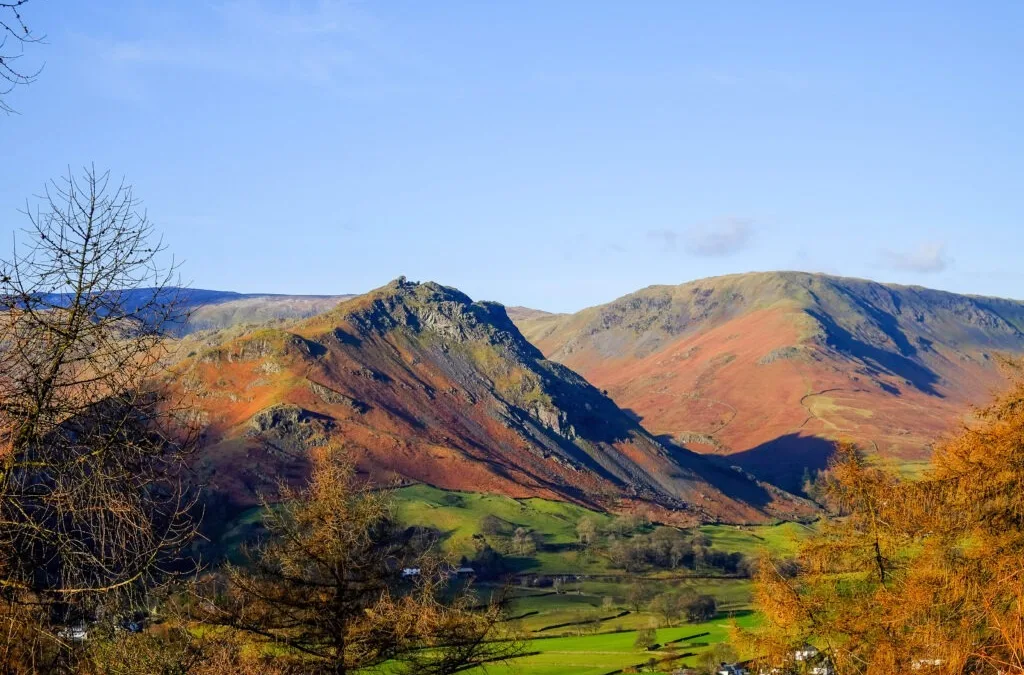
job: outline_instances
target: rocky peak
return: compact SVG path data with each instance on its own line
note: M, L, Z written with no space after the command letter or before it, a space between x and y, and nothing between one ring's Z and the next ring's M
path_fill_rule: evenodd
M431 333L451 342L460 343L483 341L493 345L503 345L524 358L543 358L539 351L523 338L518 329L508 316L503 305L494 302L474 301L462 291L433 282L412 282L400 277L388 284L368 294L357 303L344 303L341 308L363 335L400 329L405 329L417 334Z

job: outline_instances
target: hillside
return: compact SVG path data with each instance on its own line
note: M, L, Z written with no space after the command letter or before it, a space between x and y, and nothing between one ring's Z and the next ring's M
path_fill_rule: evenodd
M552 499L623 511L644 507L657 517L681 524L716 521L761 522L773 516L807 515L809 507L788 495L674 445L658 442L610 399L570 369L547 359L520 334L500 304L473 301L459 291L432 283L415 284L403 279L340 304L335 309L291 326L288 332L275 328L200 334L185 339L182 345L188 356L175 367L175 384L196 398L205 424L205 446L198 467L201 476L240 507L254 502L256 492L272 488L276 480L302 478L309 449L334 442L346 445L358 459L359 468L379 482L418 481L442 488Z
M654 286L572 315L525 316L517 321L522 333L551 359L577 370L637 417L647 429L700 452L729 455L728 461L791 490L799 488L804 469L824 467L833 439L849 439L905 465L927 459L930 445L975 403L983 402L1002 381L995 355L1024 352L1024 303L815 274L783 272L723 276L675 286Z
M188 333L203 330L215 330L243 324L260 324L272 321L300 319L311 317L329 310L342 301L355 297L351 295L328 296L310 295L276 295L249 294L226 297L215 301L207 301L194 305L184 331Z
M118 301L131 311L153 300L155 293L164 302L174 302L178 314L185 320L162 326L170 333L180 336L204 330L217 330L239 325L258 324L307 318L331 309L341 301L355 297L351 295L292 295L253 293L247 294L234 292L169 286L157 293L155 288L142 288L119 292ZM68 298L59 294L54 294L48 299L55 303L67 302Z

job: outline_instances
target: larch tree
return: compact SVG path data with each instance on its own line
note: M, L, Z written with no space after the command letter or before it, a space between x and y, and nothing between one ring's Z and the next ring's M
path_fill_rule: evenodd
M516 655L522 646L504 631L499 602L481 603L463 582L450 576L450 570L400 528L391 514L391 495L360 480L343 450L327 447L316 452L309 486L298 490L283 484L275 504L265 503L266 540L249 552L250 564L228 568L226 582L213 580L202 601L206 620L245 633L257 644L277 645L272 663L285 663L303 673L347 673L389 662L389 672L443 675Z
M178 564L178 552L194 533L193 492L187 488L182 473L193 436L189 410L167 395L161 383L168 350L165 328L184 316L172 265L162 267L163 246L129 186L111 181L109 175L90 168L48 185L37 209L25 211L29 222L8 260L0 262L0 610L0 662L17 651L32 655L49 643L61 644L61 624L114 615L145 602L147 591Z
M873 464L851 447L842 447L825 477L825 496L835 515L801 546L797 575L785 574L770 557L760 560L756 598L766 620L764 627L744 635L750 647L766 664L792 667L794 650L807 643L814 644L841 674L885 674L912 671L959 673L1024 673L1024 384L1018 379L1011 390L977 413L956 436L941 444L934 453L933 468L921 478L905 479Z
M5 99L15 88L30 84L35 81L41 70L39 67L24 67L21 61L25 54L25 48L29 45L41 42L43 38L31 30L23 14L24 7L30 0L0 0L0 112L13 114L14 110Z

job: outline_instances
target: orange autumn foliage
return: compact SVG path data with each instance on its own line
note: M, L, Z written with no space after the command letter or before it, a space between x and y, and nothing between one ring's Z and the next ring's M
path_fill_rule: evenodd
M765 557L758 572L757 601L766 618L765 625L742 636L767 666L795 667L792 655L798 646L810 642L825 653L839 674L885 675L910 671L953 673L1024 673L1024 381L1018 377L1013 387L966 423L960 433L937 447L931 471L917 479L905 479L875 465L849 445L839 449L826 479L826 496L834 515L801 547L798 557L800 571L791 578L781 572L777 562Z

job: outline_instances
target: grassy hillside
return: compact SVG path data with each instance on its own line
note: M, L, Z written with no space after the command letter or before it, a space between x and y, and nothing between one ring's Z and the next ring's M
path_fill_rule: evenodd
M505 614L526 639L526 655L511 662L488 667L487 673L547 673L551 675L591 675L642 664L653 658L662 663L655 672L667 673L677 667L695 665L702 654L727 638L731 620L747 626L758 620L751 608L752 583L749 579L708 574L695 570L626 572L613 566L603 548L581 556L576 525L586 517L608 532L621 532L619 518L576 505L536 498L514 499L500 495L446 491L424 485L414 485L395 490L394 514L403 525L434 528L440 535L439 547L451 557L472 556L483 541L500 547L499 537L485 533L488 517L533 532L543 541L535 553L514 557L518 563L512 572L518 574L506 599ZM766 526L709 525L682 531L686 536L707 538L712 550L753 556L763 547L781 555L790 554L808 526L784 523ZM667 620L650 601L660 596L688 592L713 596L717 602L717 613L713 620L688 624L685 619ZM260 533L258 508L245 512L220 540L225 546L234 548ZM658 647L649 651L635 647L638 630L656 626ZM476 592L483 600L503 590L502 581L476 582ZM661 529L678 530L655 525L643 525L630 537L655 536ZM628 596L638 584L646 594L639 611ZM560 580L557 585L536 586L538 575Z
M543 537L543 548L521 563L520 570L557 574L607 572L607 566L597 559L579 557L570 546L577 542L576 525L582 517L589 517L602 526L607 526L614 519L611 515L593 511L577 505L536 498L516 500L502 495L445 491L424 484L400 489L396 493L396 515L403 524L436 528L441 534L441 549L451 557L471 556L476 552L475 539L482 536L484 518L492 516L510 524L511 529L522 527L537 533Z
M506 614L527 637L526 656L487 668L487 673L546 673L550 675L603 675L621 668L646 664L652 657L662 663L653 672L667 673L676 668L697 665L702 653L728 638L730 621L746 627L757 621L751 606L752 581L741 578L707 578L690 572L682 574L652 571L632 575L613 567L602 553L581 556L577 548L576 524L586 516L604 528L615 528L615 517L578 506L541 499L513 499L497 495L445 491L427 486L412 486L396 491L396 514L404 524L438 528L442 534L441 547L452 556L471 556L479 542L489 539L481 530L488 515L541 534L545 545L554 550L540 550L519 565L519 573L560 576L565 580L558 590L515 585L506 604ZM810 528L794 522L776 525L741 527L726 525L709 525L685 531L691 536L705 535L715 550L754 556L763 548L783 556L791 554ZM664 594L690 591L715 597L719 610L713 621L665 626L665 619L646 604L639 612L626 600L631 586L642 584L651 598ZM657 625L657 641L661 646L649 651L635 647L638 630ZM478 587L478 593L485 598L498 587L485 584Z
M483 536L483 521L488 516L494 516L516 527L522 527L543 535L543 545L551 547L552 551L539 550L530 564L523 570L553 574L592 574L613 572L606 562L594 556L578 556L576 524L584 517L590 518L601 528L609 528L615 519L612 515L591 510L581 506L537 498L513 499L502 495L447 491L424 485L416 485L396 490L395 514L403 524L435 528L441 532L441 549L450 556L472 556L476 548L475 541ZM708 525L684 531L703 534L710 539L712 548L729 553L737 552L751 557L763 548L781 556L794 553L797 542L809 532L809 526L792 522L774 525L754 526Z

